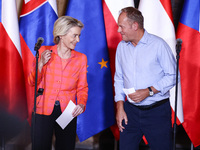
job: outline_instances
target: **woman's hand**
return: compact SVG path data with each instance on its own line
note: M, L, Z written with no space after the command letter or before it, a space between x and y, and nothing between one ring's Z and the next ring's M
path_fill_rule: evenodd
M41 57L39 63L38 64L38 68L41 73L41 71L43 66L50 60L52 51L50 50L45 50L45 51L41 53Z
M74 109L72 113L72 116L75 117L76 117L82 113L83 113L85 106L82 104L78 104Z

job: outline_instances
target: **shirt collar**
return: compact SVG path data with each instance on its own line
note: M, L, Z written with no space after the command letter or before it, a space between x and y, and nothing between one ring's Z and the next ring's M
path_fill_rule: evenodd
M139 44L147 44L148 42L149 34L144 28L144 33L142 37L138 43ZM131 44L132 46L132 43L130 41L125 43L127 43L127 45ZM124 40L124 42L125 42L125 41Z
M148 40L149 34L145 29L144 32L143 36L138 43L138 44L142 43L140 44L147 44L148 42Z

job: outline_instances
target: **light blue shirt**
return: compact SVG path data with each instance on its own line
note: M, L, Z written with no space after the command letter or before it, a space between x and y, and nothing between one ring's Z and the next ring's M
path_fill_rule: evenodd
M135 105L149 105L155 102L169 97L169 91L176 83L176 61L170 48L168 44L162 39L145 31L143 36L136 46L135 46L130 42L121 41L118 45L117 49L116 54L115 64L116 70L114 78L115 84L114 82L115 90L115 101L125 100L125 95L122 88L135 88L135 90L142 89L152 86L160 92L151 97L148 97L139 103L135 103Z

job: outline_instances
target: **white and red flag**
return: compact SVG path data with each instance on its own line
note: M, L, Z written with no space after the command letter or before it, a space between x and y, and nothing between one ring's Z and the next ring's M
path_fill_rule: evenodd
M22 119L22 120L26 119L27 115L27 109L26 96L25 83L23 69L22 58L19 33L18 18L17 14L16 1L14 0L0 0L0 65L1 63L0 72L0 111L6 113L16 116ZM5 121L4 119L3 122Z
M176 48L175 50L176 42L175 31L173 21L172 9L170 0L140 0L139 6L138 8L142 13L144 17L144 28L150 33L158 36L164 39L168 44L172 50L173 53L176 58ZM184 121L183 114L182 101L181 88L181 84L179 81L178 85L177 106L177 115L179 123L181 123ZM174 110L175 106L175 87L170 90L170 103L173 110ZM174 116L174 112L172 116L172 121L175 121L173 120Z
M117 22L119 14L119 11L123 8L130 6L135 7L134 2L134 0L102 0L103 4L103 10L105 26L106 34L106 38L108 49L110 62L110 66L111 70L113 83L114 83L115 63L115 55L118 43L122 40L120 33L117 32L118 27ZM116 140L119 140L119 130L116 124L115 125L111 127L111 129L114 135Z

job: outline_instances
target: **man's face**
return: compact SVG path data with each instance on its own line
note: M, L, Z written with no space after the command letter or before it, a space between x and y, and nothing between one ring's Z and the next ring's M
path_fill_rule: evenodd
M130 41L131 43L134 37L134 34L133 23L130 23L130 20L127 18L126 13L121 13L118 19L118 31L121 35L123 40L127 42L128 42Z

